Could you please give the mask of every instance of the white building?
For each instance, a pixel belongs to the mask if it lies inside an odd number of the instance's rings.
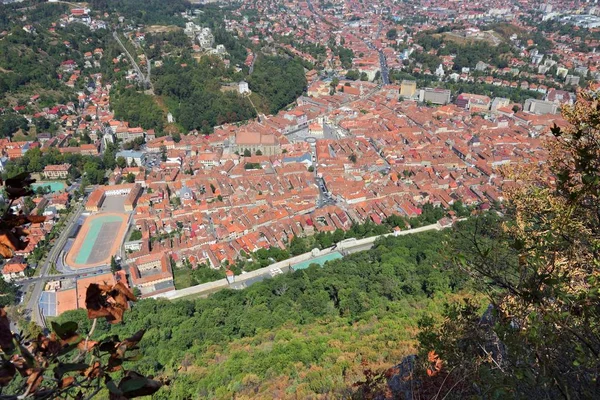
[[[238,85],[238,89],[240,94],[250,94],[251,92],[251,91],[247,82],[244,81],[240,81]]]

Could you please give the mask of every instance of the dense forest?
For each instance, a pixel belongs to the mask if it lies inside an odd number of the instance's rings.
[[[413,54],[415,61],[422,63],[432,71],[441,63],[440,56],[455,54],[453,69],[459,71],[464,67],[474,68],[479,61],[494,65],[499,68],[504,68],[508,66],[508,61],[512,55],[512,49],[510,45],[506,43],[502,43],[496,46],[486,42],[475,42],[467,44],[459,44],[452,40],[446,39],[442,36],[428,33],[423,33],[416,36],[415,41],[423,47],[423,52]],[[436,56],[427,53],[432,49],[436,50]]]
[[[179,14],[191,8],[191,4],[186,0],[171,0],[167,1],[153,0],[91,0],[89,3],[92,9],[104,12],[117,12],[124,17],[133,21],[138,24],[151,25],[155,24],[184,26],[184,19]]]
[[[30,35],[19,26],[15,26],[7,37],[0,41],[0,67],[2,71],[0,75],[0,92],[4,95],[9,92],[14,93],[25,90],[33,85],[50,90],[68,90],[56,77],[57,70],[61,62],[66,60],[69,56],[75,58],[78,52],[68,48],[61,42],[57,44],[56,39],[43,34],[39,35]],[[66,40],[71,36],[65,33],[62,37]]]
[[[229,79],[233,74],[231,70],[226,68],[219,58],[205,56],[197,62],[191,59],[184,62],[180,60],[167,59],[162,67],[154,69],[153,76],[155,93],[170,98],[175,105],[173,113],[177,121],[187,131],[195,129],[209,132],[213,126],[229,122],[234,122],[246,120],[255,116],[251,103],[247,100],[233,92],[221,92],[221,82],[225,79]]]
[[[268,105],[268,113],[275,114],[280,110],[293,102],[303,93],[306,88],[307,83],[302,64],[298,59],[279,56],[260,56],[256,62],[253,73],[248,79],[250,89],[262,97]]]
[[[95,337],[100,338],[108,334],[128,335],[140,329],[148,329],[141,344],[144,356],[135,367],[143,373],[164,374],[174,377],[170,388],[161,392],[156,398],[210,397],[229,398],[234,395],[253,391],[269,393],[281,378],[290,394],[297,388],[307,395],[328,393],[334,396],[347,392],[354,378],[358,379],[356,366],[363,360],[377,366],[395,361],[414,350],[414,337],[405,331],[414,331],[419,317],[427,307],[439,307],[442,303],[436,297],[465,290],[464,277],[458,274],[448,274],[443,269],[448,262],[441,250],[457,235],[449,230],[381,239],[372,250],[355,254],[328,263],[322,268],[316,266],[255,284],[244,290],[219,292],[206,299],[187,301],[142,300],[128,313],[125,324],[111,327],[103,322],[97,326]],[[84,311],[73,311],[60,316],[59,321],[75,320],[84,326],[90,326]],[[467,235],[473,228],[473,224],[462,224],[456,231]],[[394,342],[400,343],[397,348],[383,349]],[[495,223],[495,218],[489,215],[485,223]],[[381,329],[397,325],[394,331]],[[307,330],[311,332],[310,337],[303,334]]]
[[[111,107],[114,112],[115,118],[129,122],[130,127],[136,127],[140,126],[145,129],[154,129],[161,133],[166,117],[164,112],[157,104],[152,96],[137,91],[133,88],[116,88],[111,91]]]

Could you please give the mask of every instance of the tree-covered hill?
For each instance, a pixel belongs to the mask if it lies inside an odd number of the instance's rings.
[[[194,129],[201,129],[208,133],[213,126],[229,122],[236,122],[246,120],[256,115],[249,101],[235,93],[231,92],[224,93],[220,90],[222,81],[229,80],[233,77],[233,70],[226,68],[222,60],[217,57],[204,56],[198,62],[190,58],[182,59],[168,58],[162,66],[153,70],[153,76],[155,93],[165,97],[169,100],[169,104],[174,104],[172,111],[176,119],[186,131]]]
[[[360,378],[360,363],[364,361],[375,367],[392,363],[413,351],[418,319],[427,310],[439,309],[446,296],[466,290],[461,275],[445,273],[444,266],[448,261],[443,252],[445,242],[454,236],[450,230],[397,237],[389,237],[379,241],[373,249],[330,262],[323,268],[316,266],[259,283],[241,291],[223,290],[208,298],[191,301],[142,300],[127,314],[125,324],[109,327],[105,322],[99,323],[94,335],[96,339],[115,334],[125,336],[140,329],[147,330],[141,345],[144,356],[135,367],[143,373],[172,376],[171,387],[158,393],[156,398],[230,398],[236,394],[262,393],[263,397],[279,386],[283,397],[294,397],[297,390],[307,396],[317,395],[338,397],[348,392],[350,385]],[[90,324],[84,311],[73,311],[60,316],[59,321],[75,320],[84,327]],[[465,234],[472,226],[464,226],[458,229]]]
[[[17,18],[18,12],[4,9],[8,6],[0,6],[0,15],[5,10],[12,17],[5,35],[0,35],[0,107],[13,107],[17,105],[26,105],[32,95],[40,95],[37,107],[47,107],[66,103],[77,99],[76,92],[84,88],[84,81],[83,77],[75,82],[75,87],[71,88],[65,84],[73,72],[61,69],[61,63],[74,61],[73,69],[82,71],[82,76],[101,73],[106,82],[122,77],[126,71],[119,71],[111,61],[121,53],[117,43],[113,39],[108,30],[104,29],[92,31],[83,24],[70,24],[65,27],[51,27],[49,23],[57,21],[56,10],[59,16],[66,11],[63,4],[40,4],[32,10],[47,10],[48,14],[39,16],[37,11],[24,21]],[[94,59],[86,60],[83,54],[99,49],[103,50],[102,58],[94,55]],[[29,22],[36,32],[29,33],[22,28]],[[33,114],[33,108],[24,110]],[[91,64],[84,69],[86,61]]]
[[[89,4],[93,10],[104,12],[116,12],[121,15],[137,24],[151,25],[156,24],[161,24],[166,25],[173,24],[183,26],[185,20],[179,14],[191,8],[191,4],[186,0],[169,0],[165,1],[155,0],[91,0]]]
[[[307,83],[302,64],[298,59],[279,56],[260,56],[256,62],[253,73],[248,79],[250,89],[262,97],[268,106],[267,112],[274,114],[297,99],[302,94],[306,87]]]

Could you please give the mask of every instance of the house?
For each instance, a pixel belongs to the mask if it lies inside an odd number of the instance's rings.
[[[420,89],[419,96],[419,102],[430,102],[434,104],[443,105],[449,103],[451,94],[450,90],[445,89],[431,88]]]
[[[526,99],[523,110],[524,111],[536,114],[556,114],[558,110],[558,105],[555,103],[550,101],[546,101],[534,99]]]
[[[95,212],[99,211],[99,209],[101,206],[105,198],[105,193],[104,191],[100,189],[95,189],[89,196],[85,206],[86,211]]]
[[[281,153],[281,147],[279,141],[275,135],[271,133],[267,133],[255,130],[241,130],[235,133],[235,138],[234,151],[237,151],[241,154],[247,150],[254,154],[259,151],[264,155],[270,156]]]
[[[123,150],[116,153],[116,158],[121,157],[125,158],[126,161],[128,166],[130,166],[134,164],[134,162],[136,166],[141,166],[143,162],[144,156],[143,152],[127,150]]]
[[[473,111],[488,111],[490,107],[491,100],[488,96],[472,94],[468,93],[461,93],[456,100],[456,106],[467,109]]]
[[[240,94],[249,94],[251,93],[248,83],[244,81],[240,81],[239,84],[238,90]]]
[[[46,179],[65,179],[68,177],[69,171],[72,165],[68,163],[58,165],[47,165],[44,169],[43,174]]]
[[[170,262],[166,253],[149,254],[136,260],[134,265],[130,267],[131,281],[133,285],[139,289],[142,294],[141,297],[145,297],[169,291],[174,290],[173,275]]]
[[[15,279],[21,278],[25,276],[25,270],[27,269],[27,265],[22,257],[19,256],[12,259],[5,264],[2,270],[2,275],[5,281],[9,281]]]

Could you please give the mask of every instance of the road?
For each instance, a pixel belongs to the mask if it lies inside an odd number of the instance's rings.
[[[118,35],[117,31],[113,31],[113,36],[127,56],[134,67],[138,76],[138,79],[142,85],[146,88],[147,86],[152,92],[152,85],[149,79],[150,77],[150,60],[147,59],[146,61],[148,65],[148,76],[145,76],[142,72],[140,68],[135,60],[124,45],[120,39]]]
[[[253,75],[252,74],[254,70],[254,66],[257,58],[255,53],[252,53],[253,57],[252,62],[249,68],[249,75]]]
[[[380,64],[380,71],[382,83],[384,85],[390,84],[389,77],[389,70],[385,56],[383,52],[380,48],[376,48],[370,40],[364,38],[364,41],[371,50],[375,50],[378,52]],[[379,37],[383,28],[383,25],[380,21],[374,40],[377,40]]]
[[[378,50],[380,62],[381,77],[383,85],[387,85],[390,84],[389,77],[389,71],[384,53],[380,50]]]
[[[29,310],[32,320],[36,322],[39,326],[45,327],[45,321],[39,310],[38,303],[46,281],[54,278],[47,275],[50,266],[55,263],[63,248],[74,225],[77,221],[83,211],[83,202],[81,202],[68,218],[64,228],[50,251],[44,263],[40,268],[40,273],[39,277],[20,282],[24,291],[31,290],[30,287],[33,285],[32,293],[26,306],[26,310]]]
[[[45,282],[49,280],[59,280],[76,277],[83,277],[95,275],[99,275],[104,274],[110,272],[110,266],[104,266],[102,267],[96,267],[89,269],[83,269],[77,272],[73,272],[55,275],[50,275],[35,277],[26,280],[22,282],[22,287],[29,286],[36,283],[41,282]]]

